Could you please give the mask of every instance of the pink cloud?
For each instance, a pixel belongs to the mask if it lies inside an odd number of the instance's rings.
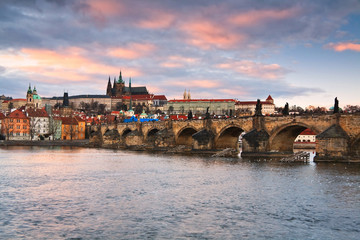
[[[201,21],[186,23],[181,27],[182,31],[186,33],[189,36],[188,43],[204,49],[207,49],[213,46],[220,48],[226,49],[231,48],[240,43],[244,41],[246,38],[245,36],[228,30],[222,25],[218,24],[205,20],[201,20]]]
[[[84,9],[85,13],[94,19],[98,24],[102,25],[106,22],[107,18],[119,15],[125,12],[125,7],[120,1],[112,0],[100,0],[102,1],[94,0],[89,0],[91,1],[87,1],[87,8]]]
[[[283,78],[285,74],[289,72],[289,71],[277,64],[265,64],[251,61],[247,60],[246,60],[241,61],[228,63],[225,63],[217,65],[218,68],[226,69],[230,69],[234,71],[245,75],[249,77],[256,78],[271,80],[274,80]]]
[[[90,59],[86,50],[79,48],[72,47],[60,50],[59,52],[45,49],[39,49],[23,48],[20,52],[0,55],[0,61],[7,60],[3,65],[7,68],[24,72],[30,76],[35,76],[42,79],[46,82],[63,81],[86,81],[90,80],[93,74],[101,74],[107,76],[118,72],[120,68],[113,66],[103,64]],[[134,77],[142,75],[142,73],[136,69],[126,68],[126,74]]]
[[[126,59],[136,59],[147,55],[151,53],[156,49],[156,45],[146,43],[146,44],[135,43],[131,43],[126,47],[110,48],[108,51],[108,55],[114,57]]]
[[[190,64],[192,65],[198,62],[198,59],[196,58],[188,58],[176,55],[172,56],[170,56],[165,62],[161,63],[161,66],[168,68],[178,68],[183,67]]]
[[[229,21],[237,26],[251,26],[268,22],[270,20],[279,20],[286,19],[294,17],[298,14],[299,10],[295,8],[290,8],[292,9],[276,10],[254,10],[247,12],[238,14],[230,17]]]
[[[168,84],[171,85],[179,86],[187,88],[189,87],[194,88],[216,88],[220,86],[220,82],[213,80],[200,79],[198,80],[184,80],[174,81]]]
[[[235,86],[229,89],[219,89],[218,91],[224,94],[224,96],[230,96],[237,97],[239,96],[244,97],[249,96],[249,93],[245,91],[242,87]]]
[[[160,29],[169,27],[174,21],[175,19],[175,15],[169,13],[164,11],[158,10],[151,10],[153,11],[148,11],[145,13],[149,15],[143,17],[145,18],[140,20],[135,24],[139,27],[149,29]]]
[[[360,52],[360,44],[349,42],[341,42],[339,43],[330,43],[325,46],[327,48],[333,49],[335,51],[340,52],[348,50]]]

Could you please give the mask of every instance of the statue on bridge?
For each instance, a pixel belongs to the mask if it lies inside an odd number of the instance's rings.
[[[335,113],[339,113],[339,102],[336,96],[335,100],[333,112],[335,115]]]
[[[285,117],[285,115],[289,115],[289,105],[287,101],[283,110],[282,109],[282,113]]]
[[[191,109],[188,113],[188,120],[192,120],[193,119],[193,115]]]
[[[257,101],[255,111],[255,116],[262,116],[262,105],[259,98],[258,100],[257,98]]]
[[[205,119],[210,119],[209,107],[207,107],[207,110],[205,115]]]

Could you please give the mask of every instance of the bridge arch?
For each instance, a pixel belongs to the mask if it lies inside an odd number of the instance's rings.
[[[195,128],[190,126],[187,126],[178,131],[178,133],[176,136],[175,140],[177,145],[181,145],[192,146],[192,135],[199,131]]]
[[[120,137],[124,137],[123,138],[127,136],[132,130],[128,128],[124,129],[120,135],[122,136]]]
[[[231,148],[238,149],[238,140],[241,133],[244,132],[243,128],[237,125],[232,124],[227,126],[220,130],[219,134],[215,137],[215,147],[216,149],[220,149]]]
[[[160,131],[158,128],[151,128],[153,129],[149,129],[145,135],[145,140],[148,140],[155,137],[155,134]]]
[[[298,122],[294,122],[292,123],[286,124],[274,129],[270,135],[268,149],[270,151],[289,152],[293,152],[293,145],[296,138],[300,133],[306,129],[310,129],[317,134],[321,133],[320,132],[317,128],[304,123]]]
[[[351,154],[358,156],[360,156],[360,134],[356,136],[350,143],[350,148]]]

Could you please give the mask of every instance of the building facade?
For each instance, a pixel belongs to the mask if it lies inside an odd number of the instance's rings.
[[[257,101],[237,101],[235,104],[235,109],[236,113],[238,116],[247,115],[253,115],[256,113],[255,112]],[[273,98],[272,98],[270,94],[267,99],[264,101],[260,101],[260,102],[262,106],[262,114],[265,115],[270,115],[275,113],[275,106]]]
[[[26,110],[27,115],[30,119],[30,132],[31,140],[52,140],[53,136],[53,135],[50,130],[50,119],[47,113],[44,109],[34,108],[30,108]]]
[[[19,109],[12,112],[7,116],[3,119],[2,123],[1,132],[2,130],[2,135],[5,136],[6,140],[30,140],[30,118],[27,117],[25,112],[20,109]]]
[[[233,115],[235,110],[235,106],[236,100],[232,99],[177,99],[167,101],[167,109],[169,114],[187,114],[190,110],[193,114],[200,115],[204,115],[207,111],[212,115]]]

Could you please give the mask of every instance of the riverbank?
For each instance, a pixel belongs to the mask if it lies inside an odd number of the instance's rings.
[[[89,140],[87,139],[83,140],[69,140],[65,141],[61,140],[45,141],[0,141],[0,146],[65,146],[84,147],[88,147],[89,145]]]

